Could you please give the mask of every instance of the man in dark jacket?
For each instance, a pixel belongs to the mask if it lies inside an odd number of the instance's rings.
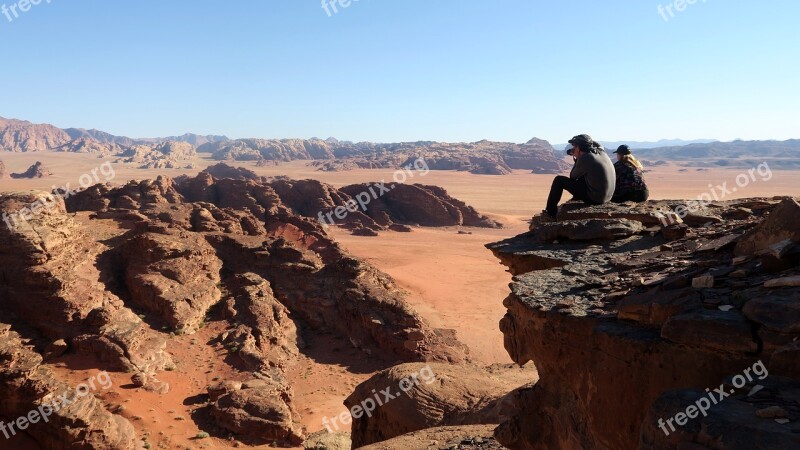
[[[613,163],[601,145],[593,140],[590,136],[584,134],[573,137],[570,141],[575,159],[575,164],[569,177],[559,176],[554,179],[548,199],[546,213],[552,218],[556,217],[558,210],[558,205],[565,190],[571,193],[576,200],[580,200],[588,204],[598,205],[610,201],[614,194],[616,174]]]

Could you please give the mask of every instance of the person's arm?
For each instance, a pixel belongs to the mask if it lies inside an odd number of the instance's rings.
[[[588,161],[588,155],[581,155],[577,160],[571,172],[570,177],[571,178],[576,180],[584,176],[588,173],[589,168]]]
[[[624,163],[618,162],[614,164],[614,165],[616,176],[616,185],[619,187],[626,173],[626,167],[627,167]]]

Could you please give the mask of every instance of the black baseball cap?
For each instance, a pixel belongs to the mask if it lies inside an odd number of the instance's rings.
[[[616,151],[614,153],[622,155],[628,155],[632,153],[629,146],[627,145],[620,145]]]
[[[590,147],[591,147],[594,141],[593,140],[588,134],[583,134],[575,136],[567,142],[574,145],[580,143],[582,143]]]

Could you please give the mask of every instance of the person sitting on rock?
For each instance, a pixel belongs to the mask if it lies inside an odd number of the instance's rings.
[[[622,145],[614,152],[617,156],[617,161],[614,165],[616,172],[616,185],[612,202],[621,203],[630,201],[639,203],[648,200],[649,196],[649,191],[644,179],[643,170],[644,166],[631,152],[630,147],[626,145]]]
[[[615,182],[615,170],[612,162],[602,145],[596,142],[588,135],[582,134],[572,138],[569,142],[572,146],[572,155],[576,161],[569,177],[557,176],[553,181],[547,203],[547,207],[544,212],[547,217],[555,219],[558,212],[558,205],[565,190],[572,194],[574,200],[580,200],[587,204],[598,205],[609,202],[614,194]]]

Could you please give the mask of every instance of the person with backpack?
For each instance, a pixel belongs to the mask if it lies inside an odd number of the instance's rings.
[[[639,203],[648,200],[649,196],[649,191],[643,175],[643,165],[632,153],[628,145],[622,145],[614,152],[617,156],[617,161],[614,165],[616,173],[616,185],[612,202],[621,203],[630,201]]]
[[[586,133],[572,138],[569,142],[572,146],[572,153],[575,163],[569,177],[557,176],[553,181],[547,203],[547,207],[543,213],[551,219],[555,219],[558,212],[558,205],[565,190],[571,193],[574,199],[592,205],[598,205],[609,202],[614,195],[615,183],[615,170],[612,162],[602,145],[596,142]]]

